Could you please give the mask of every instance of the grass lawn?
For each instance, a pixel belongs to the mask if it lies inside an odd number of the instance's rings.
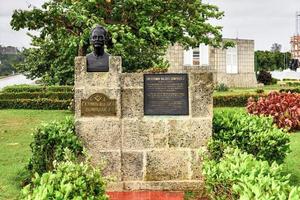
[[[261,87],[251,88],[229,88],[229,91],[223,92],[214,91],[213,95],[216,96],[232,95],[247,94],[257,94],[256,90],[259,89],[263,89],[265,94],[267,94],[272,91],[279,91],[281,89],[291,89],[295,88],[295,87],[284,85],[286,86],[282,86],[277,84],[278,85],[273,85]]]
[[[12,199],[16,199],[20,191],[19,184],[16,180],[17,175],[26,165],[30,156],[30,149],[29,145],[32,140],[32,132],[41,122],[45,122],[55,120],[59,120],[71,115],[71,112],[67,111],[54,111],[32,110],[0,110],[0,179],[0,199],[2,200]]]

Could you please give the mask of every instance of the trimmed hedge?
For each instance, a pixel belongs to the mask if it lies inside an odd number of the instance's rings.
[[[66,110],[70,106],[71,100],[65,100],[45,99],[12,99],[8,100],[4,99],[0,100],[0,109],[34,109],[53,110],[57,110],[55,109],[62,110]]]
[[[72,92],[21,92],[19,93],[0,93],[0,100],[4,100],[4,99],[8,100],[17,99],[49,99],[66,100],[70,100],[74,97],[74,93]]]
[[[263,96],[264,95],[254,94],[238,94],[234,95],[219,96],[215,96],[213,97],[213,101],[214,107],[245,107],[247,104],[248,99],[251,97],[255,99],[257,99],[261,96]]]
[[[300,86],[299,88],[287,89],[281,89],[280,92],[284,92],[289,93],[287,92],[294,93],[300,93]]]
[[[73,86],[47,86],[29,85],[15,85],[13,86],[8,86],[4,88],[3,89],[1,92],[6,93],[13,93],[30,92],[72,92],[73,88]]]
[[[213,158],[219,160],[223,155],[224,150],[227,147],[237,147],[243,151],[253,155],[258,159],[265,160],[271,163],[275,161],[281,164],[290,150],[289,145],[290,140],[289,136],[286,132],[273,125],[273,119],[269,117],[261,117],[234,110],[229,111],[215,111],[213,119],[213,132],[212,139],[209,143],[208,148]]]

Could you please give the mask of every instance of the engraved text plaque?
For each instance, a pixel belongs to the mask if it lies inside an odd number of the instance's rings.
[[[116,100],[112,100],[107,97],[106,95],[100,93],[96,93],[92,95],[87,99],[82,99],[81,102],[81,116],[116,116]]]
[[[188,74],[144,74],[144,114],[147,115],[188,115],[189,113],[188,83]]]

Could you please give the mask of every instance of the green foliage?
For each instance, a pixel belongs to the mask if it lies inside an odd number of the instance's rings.
[[[284,52],[284,53],[277,51],[255,51],[256,65],[256,71],[266,71],[283,70],[287,68],[288,68],[288,63],[290,62],[291,58],[291,53],[289,52]]]
[[[10,93],[0,93],[0,100],[3,99],[9,100],[18,99],[42,99],[63,100],[67,100],[71,101],[74,96],[74,93],[72,92],[66,92],[68,93],[62,92],[23,92],[12,93],[8,92]]]
[[[213,157],[217,160],[221,158],[224,150],[227,146],[233,147],[237,147],[243,151],[253,155],[258,159],[265,160],[271,163],[271,162],[275,161],[281,164],[289,151],[289,137],[287,133],[280,129],[274,126],[272,118],[263,117],[255,116],[250,115],[236,111],[220,111],[214,113],[213,124],[213,129],[214,131],[212,139],[209,143],[209,150]]]
[[[215,96],[213,97],[213,101],[214,107],[245,107],[247,104],[248,99],[251,97],[257,99],[258,99],[260,95],[246,94],[234,94],[230,95],[225,95]]]
[[[70,105],[71,100],[66,100],[46,99],[0,99],[0,109],[31,109],[50,110],[67,110]]]
[[[226,84],[222,83],[220,84],[218,84],[215,89],[216,90],[219,92],[224,92],[229,90],[229,88]]]
[[[286,84],[289,86],[294,87],[300,87],[300,82],[287,82]]]
[[[257,88],[256,93],[261,94],[265,93],[264,92],[264,90],[262,89],[258,89]]]
[[[65,155],[65,149],[69,149],[76,157],[82,155],[83,147],[81,143],[76,135],[75,131],[74,122],[70,117],[65,120],[60,122],[55,121],[47,124],[45,124],[38,128],[34,134],[34,140],[30,145],[32,152],[32,156],[28,167],[31,172],[41,174],[54,169],[53,161],[58,161],[56,162],[64,161]]]
[[[287,89],[281,89],[280,92],[284,92],[289,93],[287,92],[294,93],[300,93],[300,86],[299,88]]]
[[[282,167],[273,162],[270,166],[267,161],[260,161],[255,159],[254,156],[244,153],[238,149],[233,149],[227,148],[224,153],[224,155],[219,162],[212,160],[206,158],[202,167],[205,180],[206,187],[211,198],[215,200],[225,200],[229,199],[236,200],[251,200],[255,199],[264,200],[296,200],[300,199],[300,187],[293,187],[289,185],[289,175],[284,176],[282,172]]]
[[[0,59],[1,63],[0,64],[0,76],[4,76],[9,75],[13,73],[13,71],[16,72],[15,66],[23,61],[23,56],[19,54],[1,54],[0,52]]]
[[[2,89],[1,93],[13,93],[30,92],[65,92],[67,93],[72,92],[73,88],[72,86],[48,86],[30,85],[14,85],[12,86],[8,86]]]
[[[264,71],[260,71],[257,77],[257,80],[259,83],[263,83],[265,85],[271,85],[272,83],[272,76],[270,72]]]
[[[164,67],[165,63],[163,57],[168,46],[177,43],[182,44],[185,48],[198,46],[201,43],[217,47],[222,45],[227,46],[233,44],[228,42],[223,43],[221,32],[222,27],[210,25],[209,21],[215,19],[221,19],[224,14],[216,6],[204,3],[200,0],[193,1],[187,0],[176,0],[170,1],[158,0],[152,1],[130,0],[125,1],[81,0],[63,0],[59,1],[53,0],[48,0],[43,4],[41,9],[35,7],[30,10],[15,10],[12,18],[11,25],[15,31],[26,28],[30,30],[39,30],[40,36],[32,36],[32,45],[38,48],[31,48],[24,51],[25,61],[17,68],[22,72],[26,72],[30,78],[42,77],[42,81],[48,84],[72,84],[74,71],[74,57],[78,55],[85,55],[89,48],[89,37],[91,28],[96,24],[102,25],[109,30],[113,44],[107,51],[113,55],[118,55],[122,57],[124,70],[129,72],[154,67]]]
[[[44,200],[73,199],[104,200],[108,200],[108,197],[105,193],[105,183],[102,177],[100,172],[89,165],[85,163],[77,164],[69,161],[58,164],[58,165],[54,171],[45,173],[41,176],[36,174],[34,179],[32,180],[32,184],[25,187],[22,191],[22,200]]]

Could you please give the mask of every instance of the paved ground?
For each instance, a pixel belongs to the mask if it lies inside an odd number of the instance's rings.
[[[20,74],[18,75],[11,76],[4,78],[0,79],[0,90],[5,87],[11,85],[28,84],[35,84],[35,81],[33,80],[27,79],[24,75]]]

